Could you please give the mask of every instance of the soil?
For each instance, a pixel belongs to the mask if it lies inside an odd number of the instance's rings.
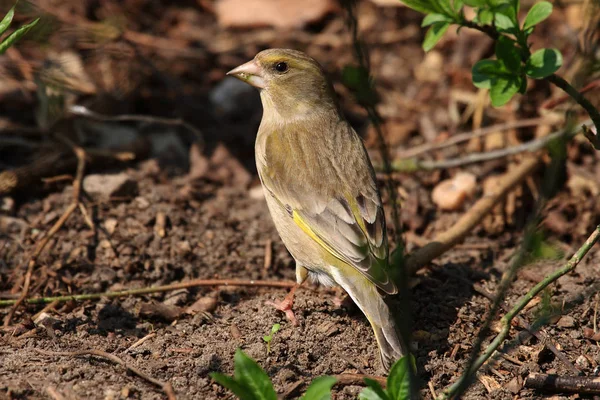
[[[382,375],[373,334],[364,316],[341,291],[308,285],[297,292],[294,309],[300,325],[295,326],[266,302],[284,298],[286,289],[241,287],[206,287],[140,296],[61,303],[48,310],[45,322],[36,326],[29,321],[43,306],[20,307],[11,328],[0,332],[0,397],[29,399],[48,398],[53,388],[69,399],[165,398],[163,391],[117,365],[96,356],[48,356],[35,350],[68,351],[98,349],[115,355],[157,379],[171,382],[178,399],[220,399],[232,396],[208,376],[212,372],[233,373],[233,354],[240,347],[266,370],[280,396],[297,399],[316,376],[348,373]],[[224,116],[207,103],[207,91],[220,81],[206,79],[199,105],[181,104],[183,116],[205,106],[210,117],[198,116],[206,142],[199,157],[178,165],[169,152],[121,169],[138,184],[137,192],[115,200],[90,199],[85,202],[98,229],[92,231],[80,213],[74,213],[40,256],[32,281],[31,296],[113,291],[201,279],[294,280],[294,263],[278,237],[259,187],[252,161],[252,140],[261,113],[254,97],[250,97],[251,108],[242,116]],[[524,227],[533,207],[534,184],[541,181],[544,171],[538,171],[529,184],[519,188],[513,206],[505,205],[463,242],[418,273],[411,283],[410,303],[414,349],[423,398],[432,399],[428,383],[439,392],[460,377],[492,302],[481,293],[496,293],[498,283],[522,241]],[[503,353],[467,390],[464,399],[549,398],[553,396],[521,387],[530,371],[572,376],[572,368],[548,349],[551,342],[582,375],[600,375],[600,347],[584,336],[584,328],[595,328],[600,287],[600,249],[597,245],[573,272],[561,279],[521,315],[528,322],[544,320],[537,339],[514,325]],[[2,215],[0,238],[0,293],[7,298],[18,293],[30,254],[46,232],[72,202],[72,185],[64,184],[57,190],[15,195],[16,207]],[[545,238],[563,253],[557,260],[536,260],[521,269],[505,298],[508,308],[546,274],[564,264],[600,220],[597,198],[570,186],[562,186],[558,194],[543,208]],[[374,46],[374,69],[384,76],[383,83],[391,94],[402,86],[422,111],[415,114],[408,106],[392,119],[411,125],[406,136],[398,124],[389,138],[403,148],[424,140],[413,133],[423,114],[443,109],[451,94],[447,87],[436,95],[433,83],[415,83],[411,74],[422,62],[418,35],[394,47]],[[431,187],[456,171],[401,175],[397,181],[404,203],[403,218],[409,252],[454,224],[476,199],[471,199],[455,213],[437,210],[430,200]],[[569,148],[568,179],[582,172],[590,180],[600,182],[600,158],[579,141]],[[364,114],[347,95],[343,102],[350,119],[365,137],[375,159],[378,153]],[[382,18],[382,26],[416,24],[418,15],[404,11],[375,11],[372,5],[369,12]],[[352,58],[350,46],[321,54],[330,71]],[[333,399],[356,399],[362,384],[334,386]],[[480,179],[506,169],[505,163],[466,167]],[[386,61],[408,71],[395,80],[385,80]],[[221,75],[234,62],[224,54],[214,67]],[[281,325],[268,350],[263,338],[277,322]],[[141,113],[160,108],[156,97],[134,111]],[[494,324],[484,335],[484,347],[494,337],[500,325]],[[210,173],[192,174],[199,160],[208,164]],[[156,229],[157,215],[167,216],[164,235]],[[200,312],[182,312],[201,298],[204,305]],[[327,19],[327,25],[344,22],[341,14]],[[538,88],[530,98],[543,98],[547,88]],[[255,47],[236,54],[236,62],[248,56]],[[379,27],[365,38],[380,37],[384,28]],[[271,262],[264,265],[269,246],[272,250]],[[384,60],[390,49],[401,55]],[[4,306],[0,311],[3,318],[10,309]],[[190,145],[184,141],[186,158]],[[111,172],[97,168],[89,172]],[[399,107],[388,99],[384,104]],[[217,29],[214,20],[208,29]]]

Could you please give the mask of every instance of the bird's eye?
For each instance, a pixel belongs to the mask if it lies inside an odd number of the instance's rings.
[[[285,62],[278,62],[274,67],[276,71],[280,72],[281,73],[286,72],[288,69],[288,64]]]

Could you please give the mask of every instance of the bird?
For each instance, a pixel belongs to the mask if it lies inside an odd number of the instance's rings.
[[[332,86],[320,64],[304,52],[288,49],[268,49],[260,52],[251,60],[226,73],[259,89],[263,112],[255,143],[255,162],[269,210],[279,235],[296,263],[296,284],[283,301],[273,304],[294,321],[292,309],[294,293],[297,287],[309,278],[313,281],[328,286],[341,286],[367,318],[373,330],[379,348],[382,367],[387,371],[391,364],[408,353],[388,299],[399,291],[391,276],[384,210],[373,167],[362,139],[344,117]]]

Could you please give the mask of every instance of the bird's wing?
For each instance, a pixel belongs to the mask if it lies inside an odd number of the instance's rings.
[[[360,138],[352,131],[347,133],[348,137],[343,137],[343,147],[337,151],[343,151],[347,161],[341,166],[338,161],[327,158],[322,154],[336,154],[327,152],[311,152],[305,143],[294,143],[297,137],[268,139],[266,145],[266,154],[261,159],[257,158],[259,170],[263,184],[270,194],[288,211],[290,218],[309,236],[335,257],[356,268],[386,293],[396,293],[396,287],[388,273],[388,250],[384,214],[372,167]]]

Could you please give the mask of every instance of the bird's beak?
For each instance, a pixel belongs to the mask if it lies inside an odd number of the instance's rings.
[[[266,85],[262,69],[255,60],[252,60],[235,68],[227,73],[227,74],[235,77],[251,85],[260,89],[264,89]]]

